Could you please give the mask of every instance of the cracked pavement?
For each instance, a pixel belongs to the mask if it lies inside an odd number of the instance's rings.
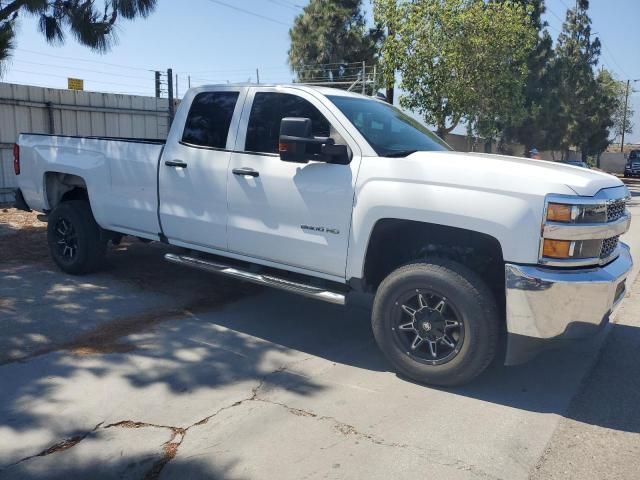
[[[592,440],[597,432],[614,430],[625,441],[638,442],[638,433],[610,419],[580,414],[580,398],[591,395],[590,381],[602,382],[607,354],[598,355],[607,334],[559,351],[551,351],[520,367],[493,367],[470,385],[448,390],[417,385],[391,373],[373,341],[367,312],[320,303],[278,291],[265,290],[164,264],[161,255],[165,246],[125,244],[111,255],[111,268],[102,274],[71,278],[56,271],[44,256],[0,267],[0,479],[139,479],[223,478],[242,479],[360,478],[383,479],[423,478],[476,479],[576,478],[562,461],[571,448],[576,424],[588,430]],[[635,328],[636,304],[621,310],[620,323],[627,328]],[[626,239],[640,251],[640,222]],[[599,438],[584,447],[585,452],[598,452]],[[570,472],[554,477],[549,472]]]

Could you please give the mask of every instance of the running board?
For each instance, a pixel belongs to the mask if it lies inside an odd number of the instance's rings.
[[[180,265],[187,266],[230,277],[295,293],[308,297],[334,304],[345,305],[345,295],[340,293],[305,284],[299,283],[269,275],[249,272],[233,266],[192,257],[182,255],[178,255],[167,253],[164,258],[168,261]]]

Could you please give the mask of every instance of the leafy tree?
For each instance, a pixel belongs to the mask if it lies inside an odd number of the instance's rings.
[[[603,69],[599,71],[595,82],[596,88],[590,102],[589,116],[583,123],[587,133],[581,147],[583,158],[592,155],[598,155],[607,149],[611,141],[611,133],[615,128],[616,115],[620,115],[620,110],[624,108],[624,96],[626,85],[616,80],[609,71]]]
[[[546,28],[548,24],[541,19],[545,11],[545,0],[518,0],[526,8],[532,25],[537,32],[535,46],[529,53],[527,61],[528,71],[527,79],[524,85],[524,113],[519,122],[505,127],[504,138],[523,144],[527,153],[534,147],[545,150],[555,148],[559,141],[556,125],[559,113],[559,104],[557,87],[558,81],[557,71],[551,68],[554,54],[552,38]]]
[[[311,0],[301,14],[297,16],[289,32],[291,44],[288,54],[288,62],[300,81],[337,81],[341,78],[353,78],[361,72],[361,62],[371,65],[375,62],[377,45],[382,33],[377,29],[368,29],[362,9],[362,0]]]
[[[625,134],[632,134],[634,125],[631,120],[635,113],[630,102],[627,101],[627,83],[614,80],[615,84],[616,108],[615,109],[612,120],[613,121],[612,132],[615,138],[622,137],[623,130]],[[633,92],[629,86],[629,94],[630,96]]]
[[[158,0],[103,0],[101,9],[95,0],[18,0],[6,1],[0,0],[0,67],[9,56],[14,47],[15,33],[15,26],[21,15],[33,15],[39,17],[39,29],[49,43],[55,45],[64,43],[67,31],[73,35],[78,42],[98,52],[104,52],[108,50],[115,40],[114,33],[114,27],[118,18],[131,19],[139,17],[147,17],[155,8]]]
[[[386,98],[388,103],[393,104],[395,92],[395,76],[397,71],[400,67],[400,61],[402,57],[400,49],[401,47],[397,34],[401,21],[402,10],[398,6],[397,0],[373,0],[374,14],[374,19],[384,36],[384,40],[380,47],[380,55],[378,62],[380,67],[381,75],[386,91]]]
[[[599,39],[591,37],[591,20],[587,12],[589,5],[589,0],[577,0],[576,7],[567,11],[566,19],[558,39],[554,67],[557,71],[559,81],[558,90],[560,102],[560,111],[559,120],[556,126],[561,133],[558,146],[566,153],[571,146],[576,146],[583,151],[583,159],[591,148],[594,124],[593,119],[600,107],[597,100],[603,100],[601,86],[596,79],[593,68],[598,64],[601,46]]]
[[[424,116],[426,122],[436,126],[439,135],[443,136],[453,130],[463,119],[467,121],[471,131],[487,138],[495,137],[504,124],[512,124],[522,115],[523,87],[527,74],[527,57],[535,42],[536,31],[524,6],[509,1],[499,2],[486,2],[482,0],[406,0],[398,3],[394,15],[397,22],[396,37],[384,39],[383,55],[389,50],[395,58],[382,60],[397,64],[402,77],[401,86],[405,93],[401,98],[401,104],[406,108],[414,109]]]

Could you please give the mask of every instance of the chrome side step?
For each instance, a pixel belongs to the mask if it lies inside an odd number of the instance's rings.
[[[265,274],[259,274],[246,271],[233,266],[192,257],[182,255],[170,254],[165,254],[165,259],[170,262],[199,269],[258,284],[276,288],[334,304],[345,305],[345,295],[340,293],[305,284],[299,283]]]

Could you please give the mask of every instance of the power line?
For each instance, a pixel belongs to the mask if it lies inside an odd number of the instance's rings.
[[[24,83],[16,81],[9,81],[6,83],[10,83],[18,85],[31,86],[56,89],[67,90],[66,87],[56,87],[49,84],[40,83],[34,82]],[[148,92],[136,91],[90,91],[92,90],[86,91],[84,92],[101,93],[108,93],[128,95],[150,96]]]
[[[276,0],[267,0],[271,3],[282,7],[288,8],[295,11],[299,11],[300,9],[300,7],[292,6],[294,5],[286,3],[281,0],[280,1]]]
[[[243,9],[243,8],[228,4],[220,0],[208,0],[211,2],[216,4],[221,5],[234,10],[266,20],[275,23],[289,27],[289,24],[281,21],[258,13]]]
[[[45,53],[29,50],[17,48],[15,51],[28,53],[41,56],[57,58],[97,64],[114,67],[134,70],[145,71],[154,71],[158,69],[150,68],[136,67],[104,62],[95,60],[84,59],[75,57],[71,57]]]
[[[99,80],[91,79],[84,79],[85,81],[90,82],[109,85],[125,86],[129,87],[144,88],[144,86],[137,84],[131,84],[115,82],[111,82]],[[26,74],[44,76],[50,77],[63,78],[67,79],[69,76],[62,75],[58,75],[49,73],[28,71],[16,69],[12,69],[12,72],[24,73]]]
[[[278,0],[282,2],[282,3],[286,3],[290,5],[299,9],[304,9],[305,7],[290,0]]]
[[[49,67],[50,68],[64,69],[68,69],[76,71],[83,71],[87,72],[96,73],[103,75],[134,79],[143,80],[147,80],[151,77],[145,77],[114,73],[110,73],[96,70],[77,67],[72,67],[35,62],[26,61],[26,60],[15,59],[14,61],[18,63],[22,63],[32,65]]]
[[[320,69],[333,66],[343,66],[347,69],[361,68],[362,62],[336,62],[334,63],[330,63],[310,65],[302,65],[296,68],[297,70]],[[190,75],[206,74],[213,73],[211,74],[240,73],[254,73],[256,68],[243,68],[241,69],[215,70],[204,70],[198,71],[180,72],[183,74],[192,74]],[[290,68],[285,66],[273,66],[271,67],[260,67],[260,71],[272,71],[276,70],[285,71],[290,71]]]
[[[631,78],[628,74],[617,61],[614,56],[610,49],[607,47],[605,43],[601,41],[601,44],[609,54],[609,57],[613,62],[620,70],[620,71],[624,76],[626,78]]]
[[[547,7],[546,9],[558,20],[563,24],[564,22],[564,20],[554,12],[551,8]]]
[[[608,52],[608,56],[612,61],[618,68],[623,75],[628,78],[629,76],[622,67],[616,59],[612,52],[599,36],[600,43],[604,49]],[[550,7],[545,8],[557,19],[561,22],[564,23],[564,22]],[[560,0],[563,5],[568,8],[566,10],[571,10],[563,0]]]

